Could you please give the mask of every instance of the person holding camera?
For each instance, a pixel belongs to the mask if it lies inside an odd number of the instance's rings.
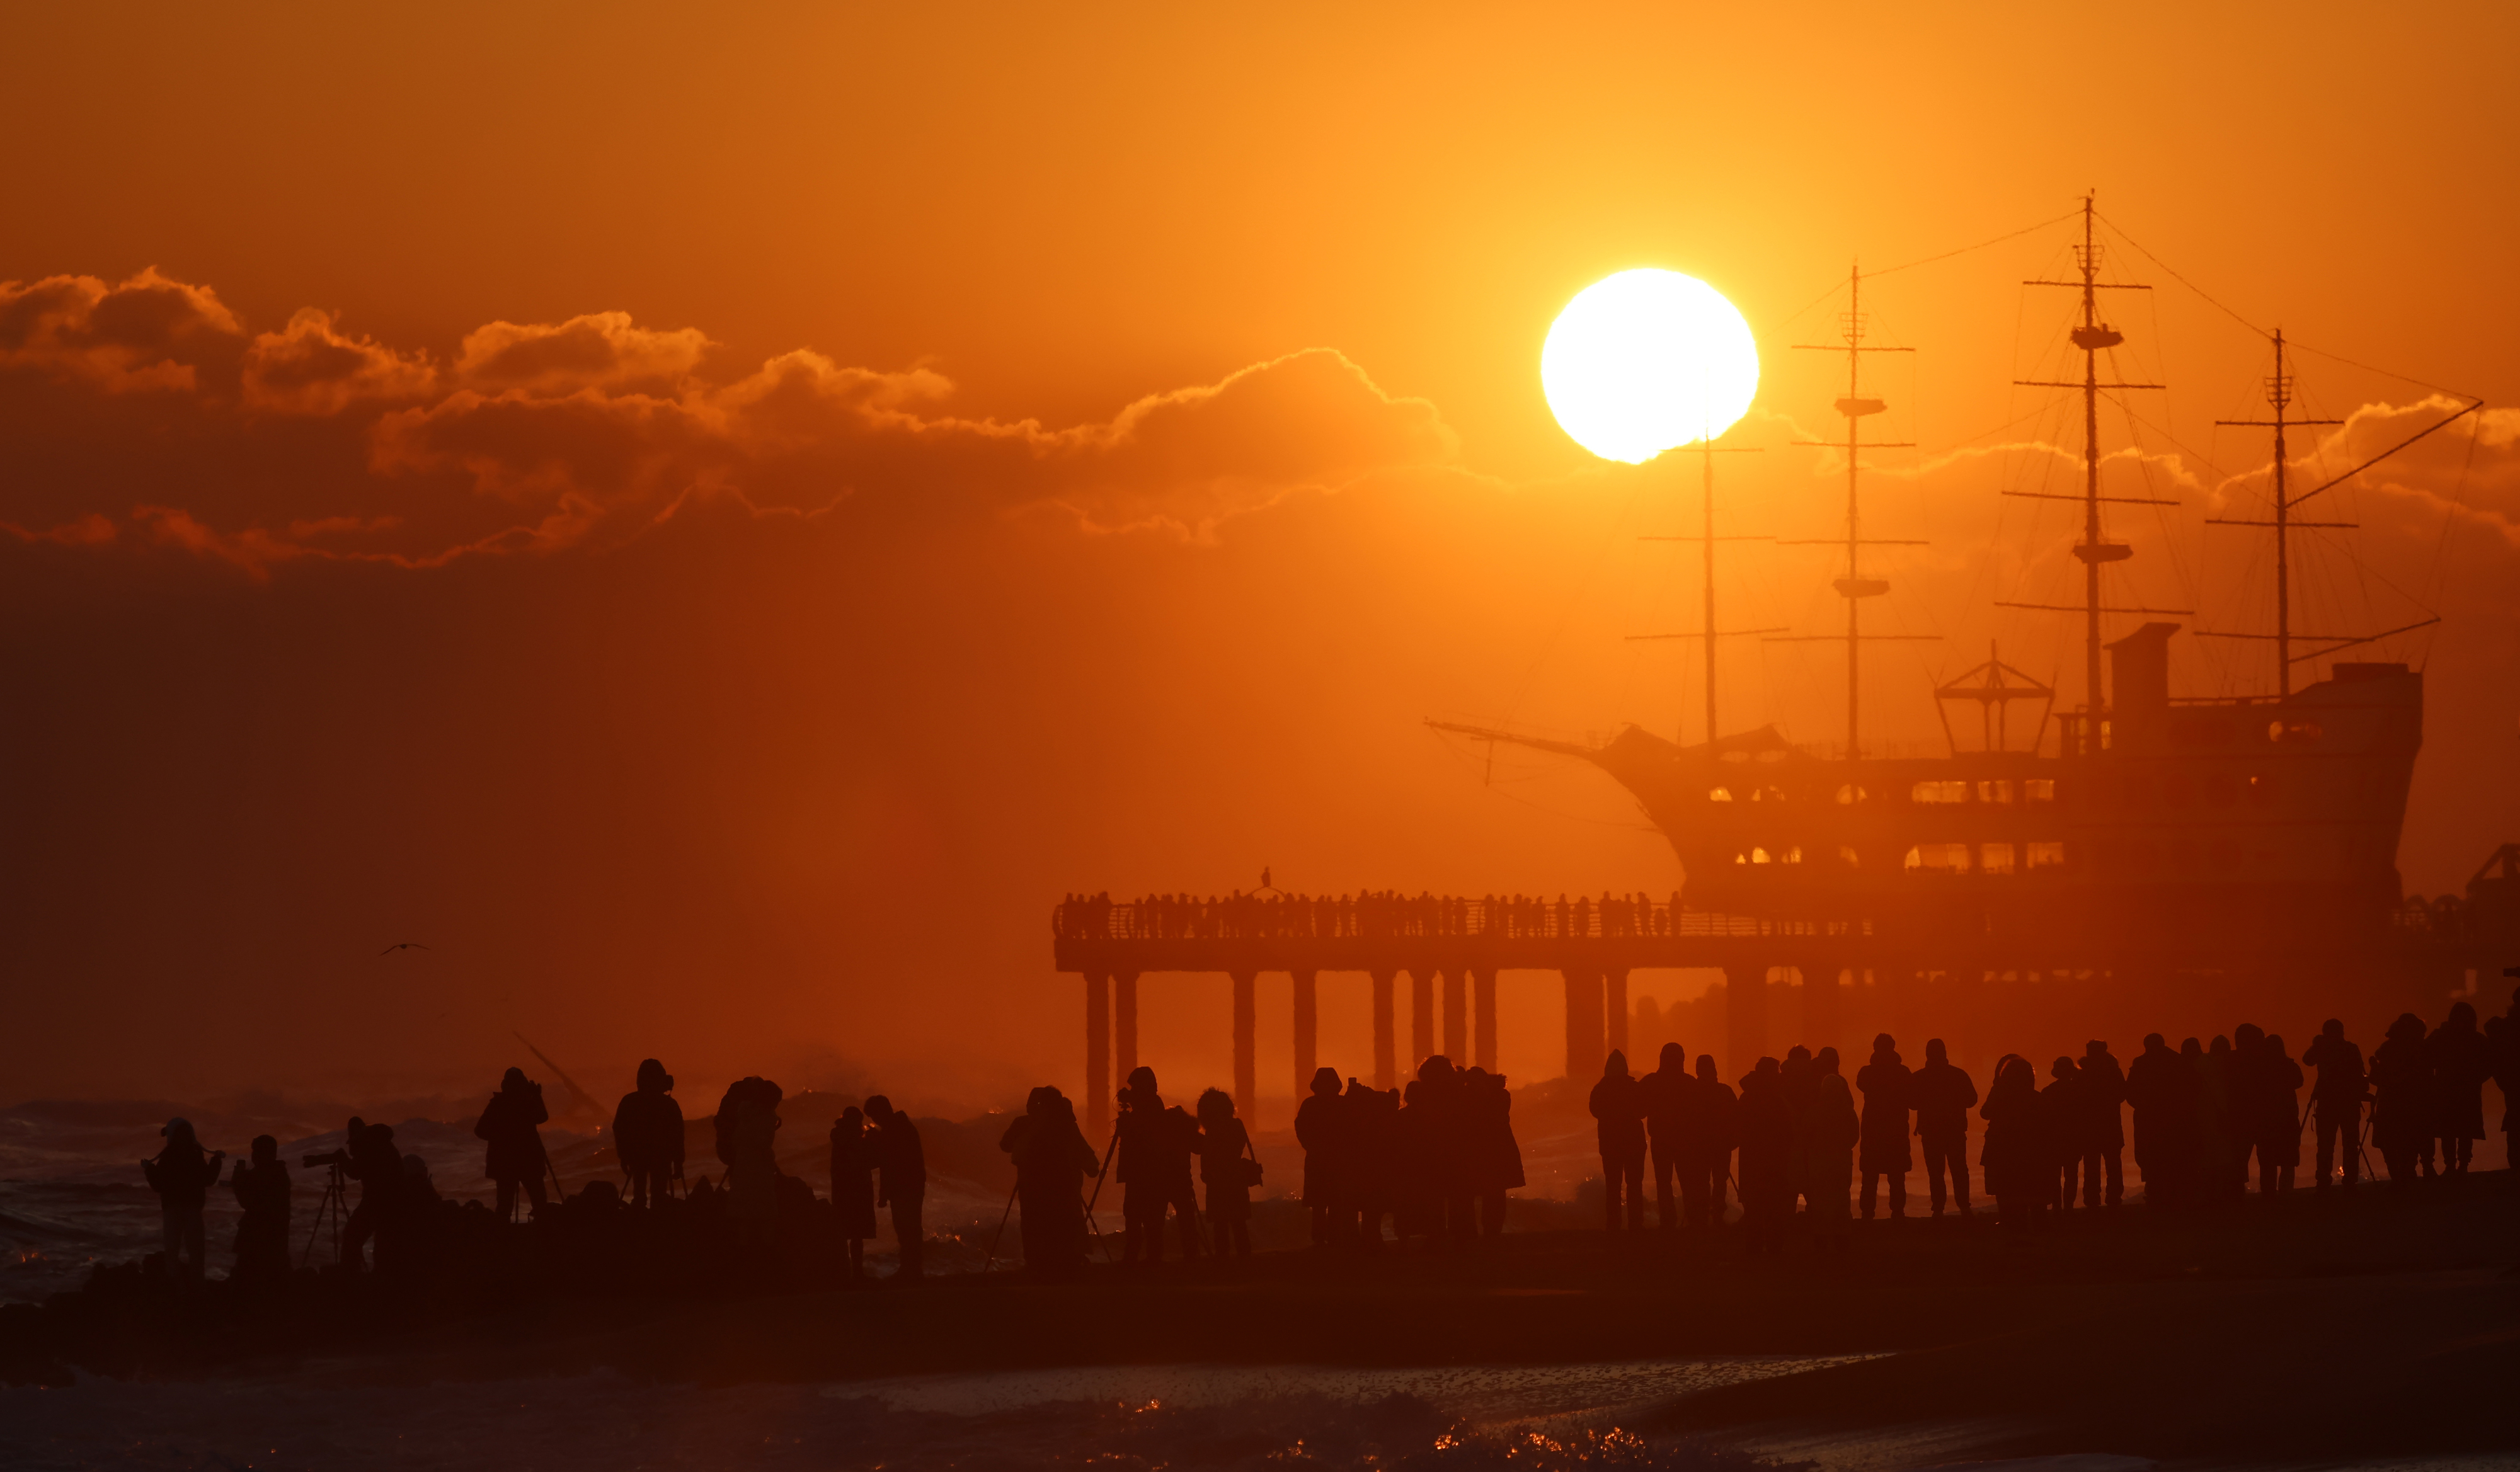
[[[540,1084],[528,1079],[519,1068],[510,1067],[476,1124],[474,1135],[488,1143],[484,1174],[496,1183],[496,1211],[502,1220],[512,1220],[520,1185],[538,1216],[547,1204],[543,1179],[550,1166],[537,1127],[549,1118]]]
[[[251,1140],[249,1161],[239,1161],[229,1183],[243,1214],[235,1237],[236,1262],[231,1280],[244,1284],[270,1286],[286,1278],[288,1271],[288,1232],[291,1205],[291,1181],[274,1136],[261,1135]]]
[[[205,1258],[203,1214],[207,1190],[219,1178],[224,1151],[203,1151],[189,1121],[179,1117],[170,1119],[160,1132],[166,1142],[158,1155],[141,1161],[148,1183],[160,1197],[166,1270],[181,1280],[198,1284],[202,1277]]]
[[[1212,1087],[1200,1094],[1195,1107],[1201,1132],[1199,1138],[1200,1176],[1207,1189],[1206,1212],[1215,1255],[1250,1256],[1248,1225],[1251,1212],[1250,1188],[1259,1182],[1261,1172],[1244,1124],[1236,1115],[1232,1096]]]

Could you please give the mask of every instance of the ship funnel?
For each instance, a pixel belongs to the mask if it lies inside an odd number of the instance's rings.
[[[2147,622],[2131,635],[2107,645],[2112,659],[2111,746],[2120,749],[2157,744],[2166,721],[2169,699],[2167,639],[2182,627],[2178,623]]]

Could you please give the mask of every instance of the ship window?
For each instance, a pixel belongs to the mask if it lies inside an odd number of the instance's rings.
[[[2053,779],[2027,779],[2022,781],[2022,799],[2027,804],[2052,803],[2055,798],[2055,783]]]
[[[1993,874],[2008,874],[2013,872],[2015,852],[2012,844],[2008,842],[1987,842],[1979,846],[1979,869],[1981,872]]]
[[[1787,848],[1782,857],[1782,862],[1789,865],[1797,865],[1803,862],[1803,852],[1798,845]]]
[[[1969,800],[1970,783],[1965,781],[1924,781],[1915,782],[1912,790],[1912,801],[1919,803],[1964,803]]]
[[[1981,802],[2007,804],[2013,802],[2013,781],[2007,779],[1984,780],[1977,782],[1977,799]]]
[[[1764,763],[1774,763],[1783,761],[1788,754],[1786,750],[1778,748],[1760,751],[1757,755],[1757,760]]]
[[[1710,790],[1708,796],[1709,802],[1730,803],[1734,799],[1728,787],[1718,786]]]
[[[2250,776],[2246,781],[2246,794],[2252,804],[2262,806],[2272,802],[2276,794],[2276,784],[2273,777],[2262,774]]]
[[[1737,853],[1733,862],[1738,866],[1745,866],[1748,862],[1748,858],[1747,854]]]
[[[1851,805],[1867,801],[1868,794],[1865,788],[1857,784],[1842,784],[1836,791],[1836,801],[1843,805]]]
[[[2031,870],[2055,869],[2065,867],[2065,844],[2060,841],[2033,841],[2026,845],[2027,868]]]
[[[2269,741],[2278,743],[2309,743],[2318,741],[2323,733],[2319,724],[2312,720],[2277,720],[2271,723],[2268,732]]]
[[[1746,763],[1751,760],[1751,753],[1742,750],[1734,749],[1721,753],[1721,760],[1730,763]]]
[[[1750,863],[1757,865],[1763,865],[1772,862],[1770,854],[1763,847],[1754,847],[1750,852]]]
[[[1926,843],[1912,847],[1906,856],[1905,867],[1910,871],[1962,872],[1967,870],[1969,861],[1969,845],[1962,843]]]
[[[1841,845],[1838,849],[1839,860],[1846,868],[1855,869],[1860,867],[1860,860],[1858,852],[1853,846]]]

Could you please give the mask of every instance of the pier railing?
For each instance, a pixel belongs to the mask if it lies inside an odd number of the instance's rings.
[[[1639,894],[1557,899],[1445,896],[1371,893],[1335,896],[1250,894],[1218,898],[1163,897],[1118,902],[1102,898],[1072,898],[1054,908],[1055,936],[1072,940],[1298,940],[1494,937],[1522,940],[1815,935],[1827,931],[1823,924],[1708,912]]]

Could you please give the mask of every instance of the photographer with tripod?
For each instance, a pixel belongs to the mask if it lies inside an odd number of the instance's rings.
[[[488,1143],[484,1174],[497,1183],[497,1212],[502,1221],[513,1221],[518,1188],[522,1187],[536,1216],[548,1204],[543,1182],[550,1166],[537,1127],[549,1118],[540,1084],[528,1079],[519,1068],[510,1067],[476,1124],[474,1134]]]

